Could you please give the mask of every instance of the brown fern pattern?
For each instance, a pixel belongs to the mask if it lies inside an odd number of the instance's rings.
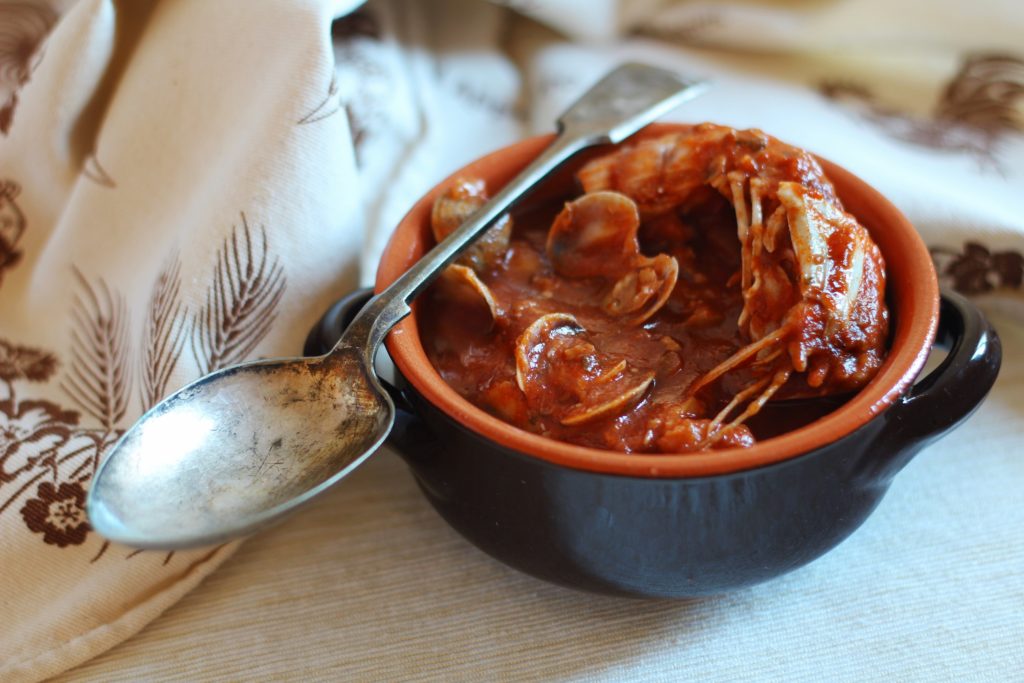
[[[45,2],[13,2],[0,3],[0,134],[7,135],[13,123],[19,91],[30,78],[41,57],[41,45],[57,20],[57,12]]]
[[[180,299],[181,279],[181,264],[177,253],[171,256],[154,283],[149,300],[144,332],[144,342],[141,373],[141,404],[144,412],[165,397],[168,382],[177,365],[186,340],[188,329],[186,324],[187,312]]]
[[[1024,132],[1024,122],[1016,105],[1024,96],[1024,59],[1018,56],[1003,54],[981,54],[969,56],[944,90],[935,109],[935,119],[956,122],[970,126],[996,137],[1008,132]]]
[[[268,248],[266,231],[262,226],[253,229],[242,212],[240,226],[234,226],[231,234],[218,251],[213,280],[208,290],[204,304],[194,317],[192,346],[201,370],[204,374],[246,359],[269,331],[276,317],[276,309],[283,295],[286,282],[283,268],[278,258],[271,256]]]
[[[74,300],[72,318],[74,323],[71,334],[72,348],[72,361],[70,371],[61,384],[62,388],[83,411],[94,418],[107,433],[113,433],[127,412],[129,373],[128,352],[128,321],[127,309],[123,295],[112,291],[101,277],[93,287],[77,269],[73,270],[79,285],[79,293]]]
[[[887,106],[878,100],[865,85],[846,81],[826,81],[818,87],[827,98],[852,108],[891,137],[912,144],[938,150],[965,153],[975,157],[983,170],[1003,171],[999,161],[1000,143],[1009,135],[1024,133],[1024,125],[1016,106],[1024,99],[1024,59],[1014,55],[994,54],[969,55],[943,90],[929,117],[916,117]]]

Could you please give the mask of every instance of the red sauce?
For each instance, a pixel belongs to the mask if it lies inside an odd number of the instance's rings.
[[[513,217],[511,238],[507,221],[489,235],[420,300],[417,318],[426,353],[444,380],[471,403],[524,430],[580,445],[629,452],[676,452],[745,446],[815,420],[841,404],[847,394],[867,382],[882,362],[888,317],[884,305],[884,266],[880,253],[853,218],[843,212],[832,187],[811,155],[754,131],[736,131],[708,125],[693,128],[688,139],[666,137],[587,164],[577,176],[588,194],[567,204],[541,206]],[[484,200],[483,184],[459,181],[434,208],[433,228],[439,240]],[[792,220],[778,195],[781,183],[798,184],[803,213],[821,220],[809,230],[814,251],[790,242]],[[778,397],[817,394],[829,397],[767,404],[728,422],[759,395],[765,400],[781,387]],[[827,262],[825,283],[807,284],[795,260],[798,250],[805,264]],[[859,283],[858,297],[845,298],[848,277]],[[728,360],[728,371],[698,382]],[[756,227],[738,231],[738,221],[756,222]],[[850,270],[854,253],[866,264]],[[802,297],[802,287],[820,288]]]
[[[453,301],[435,288],[424,294],[417,317],[427,355],[444,380],[469,401],[515,426],[549,437],[586,446],[630,452],[659,452],[673,449],[659,447],[656,426],[649,423],[660,418],[667,407],[677,403],[691,382],[736,352],[744,344],[736,325],[743,302],[736,277],[739,247],[730,206],[722,199],[718,207],[674,225],[666,221],[645,225],[639,234],[642,251],[647,254],[670,253],[680,261],[680,280],[689,286],[676,286],[666,305],[642,326],[625,326],[597,306],[609,284],[601,278],[571,279],[557,276],[544,249],[548,231],[559,204],[516,217],[512,240],[504,258],[477,272],[507,316],[491,329],[481,307]],[[555,410],[532,409],[516,382],[514,350],[517,337],[540,315],[562,311],[576,316],[600,354],[626,361],[632,369],[654,372],[654,384],[646,397],[625,413],[574,426],[562,425]],[[835,408],[834,402],[801,409],[799,417],[787,410],[771,409],[751,421],[755,435],[762,439],[777,433],[780,417],[790,430]],[[710,396],[704,396],[705,414],[718,412],[746,377],[741,373],[730,377]],[[675,231],[686,230],[688,242],[682,247]]]

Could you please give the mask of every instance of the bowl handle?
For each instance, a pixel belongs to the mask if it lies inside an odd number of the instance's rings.
[[[304,343],[303,354],[307,356],[316,356],[324,354],[332,349],[346,327],[350,324],[352,320],[373,295],[373,288],[366,287],[355,290],[345,295],[330,307],[310,330]]]
[[[332,349],[344,330],[374,294],[373,288],[361,288],[347,294],[332,305],[311,329],[305,342],[303,353],[307,356],[321,355]],[[383,387],[391,397],[396,407],[395,425],[387,439],[404,452],[413,452],[417,449],[409,447],[418,444],[422,446],[426,439],[432,438],[401,391],[383,378],[379,378]]]
[[[919,381],[884,414],[886,424],[876,443],[881,448],[872,450],[876,456],[879,451],[892,454],[885,458],[870,458],[871,477],[890,478],[902,469],[918,451],[960,424],[976,410],[991,389],[999,371],[1002,355],[1001,343],[996,332],[980,310],[964,296],[944,287],[941,294],[939,328],[935,344],[950,349],[940,365]]]

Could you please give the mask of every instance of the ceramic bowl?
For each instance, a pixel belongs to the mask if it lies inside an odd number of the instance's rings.
[[[998,338],[977,307],[953,292],[940,292],[929,252],[908,220],[874,189],[837,165],[821,160],[846,207],[870,230],[887,263],[887,296],[891,313],[891,346],[885,363],[872,381],[838,409],[802,427],[747,448],[692,454],[629,455],[568,444],[517,429],[467,402],[441,379],[424,354],[415,312],[399,324],[385,342],[397,369],[394,393],[400,414],[391,440],[411,468],[426,497],[448,523],[478,547],[507,564],[541,578],[579,589],[638,596],[686,597],[719,593],[767,580],[810,562],[842,541],[861,524],[881,500],[893,476],[922,448],[957,425],[976,409],[995,380],[1002,357]],[[431,247],[430,207],[448,179],[423,197],[398,225],[380,261],[376,290],[388,285]],[[552,139],[548,135],[514,144],[477,160],[454,174],[484,178],[492,190],[507,182]],[[324,353],[371,292],[363,290],[339,300],[310,334],[307,353]],[[569,195],[576,161],[550,180],[534,198]],[[944,362],[915,384],[938,334],[949,350]],[[673,124],[655,124],[638,135],[655,135],[673,129]]]

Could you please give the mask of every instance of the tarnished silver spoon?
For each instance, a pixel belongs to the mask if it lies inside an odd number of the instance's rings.
[[[209,544],[245,535],[283,516],[346,476],[380,446],[394,424],[394,405],[374,373],[373,358],[388,331],[410,312],[409,302],[515,202],[572,155],[594,145],[618,142],[704,89],[702,84],[689,82],[666,70],[630,63],[607,75],[566,111],[558,121],[558,135],[546,150],[465,222],[385,290],[369,301],[330,353],[320,357],[275,359],[240,364],[212,373],[184,387],[143,415],[115,446],[95,474],[87,501],[87,511],[92,527],[106,538],[140,548],[175,549]]]

